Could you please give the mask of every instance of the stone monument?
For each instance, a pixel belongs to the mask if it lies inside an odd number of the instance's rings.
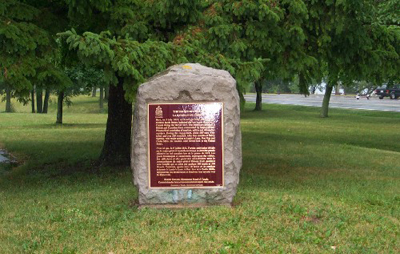
[[[239,179],[239,173],[242,163],[240,121],[240,106],[238,93],[236,89],[236,82],[228,72],[207,67],[197,64],[189,63],[170,67],[164,72],[158,74],[139,87],[135,106],[134,115],[131,163],[134,183],[138,191],[138,202],[141,207],[198,207],[212,205],[230,205],[235,195]]]

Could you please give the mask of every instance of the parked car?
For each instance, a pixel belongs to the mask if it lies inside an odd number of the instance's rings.
[[[378,87],[375,91],[375,94],[380,98],[378,99],[382,99],[385,97],[390,97],[390,99],[396,99],[400,97],[400,85],[396,85],[391,88],[382,87]]]

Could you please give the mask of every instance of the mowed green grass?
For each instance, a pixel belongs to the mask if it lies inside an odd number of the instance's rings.
[[[94,170],[92,164],[100,152],[104,136],[106,115],[85,111],[86,107],[96,108],[98,100],[88,97],[79,97],[65,113],[65,126],[55,126],[55,113],[44,115],[24,113],[0,114],[0,145],[23,160],[23,164],[13,169],[3,167],[0,172],[0,253],[251,253],[400,253],[400,117],[398,113],[359,111],[332,109],[328,119],[319,119],[319,108],[279,105],[264,105],[264,112],[251,112],[253,104],[248,104],[242,114],[243,164],[238,192],[232,208],[216,207],[197,209],[169,210],[138,209],[134,204],[137,194],[132,184],[130,169],[112,169]]]

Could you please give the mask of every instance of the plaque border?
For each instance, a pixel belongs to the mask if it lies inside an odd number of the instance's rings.
[[[224,165],[225,164],[224,157],[224,102],[218,101],[201,101],[197,102],[159,102],[161,103],[153,102],[147,102],[147,120],[146,124],[147,130],[147,154],[148,158],[147,159],[148,181],[148,188],[156,190],[169,189],[221,189],[225,187],[225,181],[224,172],[225,174]],[[180,104],[210,104],[213,103],[219,103],[222,105],[221,110],[221,138],[222,142],[221,146],[222,152],[222,159],[221,157],[222,165],[222,186],[204,186],[182,187],[151,187],[151,179],[150,156],[150,144],[149,113],[149,109],[150,105],[157,105]]]

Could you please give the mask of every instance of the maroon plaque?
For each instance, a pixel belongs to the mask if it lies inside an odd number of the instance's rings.
[[[149,182],[150,188],[200,188],[223,187],[223,103],[219,102],[210,102],[208,103],[197,103],[167,104],[169,103],[148,104],[148,126],[149,148]]]

